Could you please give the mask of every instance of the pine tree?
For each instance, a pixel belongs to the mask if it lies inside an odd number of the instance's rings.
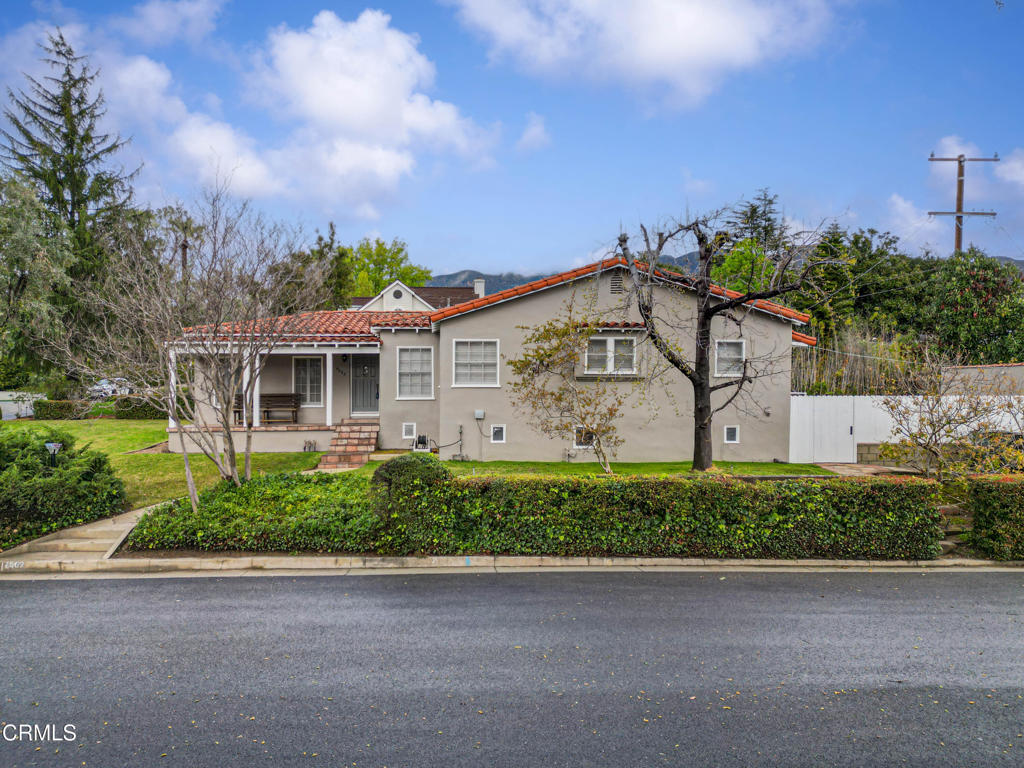
[[[26,75],[29,90],[16,93],[8,87],[9,106],[3,111],[11,128],[1,130],[0,163],[35,184],[41,199],[53,215],[61,220],[71,234],[74,256],[69,275],[73,280],[95,278],[102,268],[102,250],[96,245],[95,226],[109,216],[123,211],[131,199],[131,180],[134,175],[110,164],[112,157],[128,143],[119,136],[103,133],[98,125],[105,113],[103,94],[94,88],[99,73],[90,67],[86,57],[77,55],[58,28],[41,47],[45,54],[41,59],[54,73],[39,79]]]

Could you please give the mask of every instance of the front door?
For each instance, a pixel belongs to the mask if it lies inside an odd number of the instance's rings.
[[[379,410],[379,357],[375,355],[351,355],[352,374],[351,378],[352,384],[352,403],[351,410],[352,414],[377,414]]]

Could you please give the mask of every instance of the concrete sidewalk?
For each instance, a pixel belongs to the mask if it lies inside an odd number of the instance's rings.
[[[18,560],[16,555],[4,556],[0,561],[0,579],[9,578],[164,576],[321,575],[418,575],[434,573],[491,573],[609,571],[655,572],[676,571],[875,571],[882,572],[915,570],[922,571],[963,572],[983,570],[1008,571],[1019,570],[1023,564],[961,558],[950,558],[927,561],[826,560],[822,559],[778,560],[671,558],[505,556],[446,556],[406,557],[274,555],[225,556],[213,553],[199,557],[127,558],[67,558]]]

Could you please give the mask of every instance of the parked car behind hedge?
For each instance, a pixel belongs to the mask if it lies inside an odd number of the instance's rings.
[[[67,432],[51,429],[20,429],[0,428],[0,549],[6,549],[21,541],[39,536],[67,526],[88,522],[122,512],[125,505],[125,492],[123,484],[113,471],[106,456],[96,451],[76,448],[74,438]],[[47,442],[63,444],[54,458],[55,466],[51,466],[50,455],[45,446]]]

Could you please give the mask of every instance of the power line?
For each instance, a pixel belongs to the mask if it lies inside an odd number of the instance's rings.
[[[943,216],[950,215],[955,217],[954,252],[962,252],[963,216],[981,216],[994,217],[996,212],[964,211],[963,206],[965,170],[967,162],[998,162],[999,158],[997,153],[990,158],[969,158],[962,154],[955,157],[936,157],[933,151],[929,158],[929,162],[957,162],[957,168],[956,207],[955,211],[929,211],[928,216]]]

